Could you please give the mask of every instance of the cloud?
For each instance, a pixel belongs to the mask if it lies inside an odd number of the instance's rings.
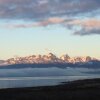
[[[99,34],[100,22],[100,21],[96,21],[96,17],[100,15],[100,0],[0,0],[0,20],[7,20],[12,21],[17,20],[21,20],[25,21],[26,23],[21,24],[11,23],[10,27],[19,28],[38,27],[42,26],[42,27],[55,24],[62,24],[60,25],[65,26],[68,28],[78,27],[82,28],[79,30],[75,30],[74,34],[83,35],[95,34]],[[95,18],[91,20],[90,16],[94,17]],[[84,20],[80,20],[80,18],[84,19]],[[87,20],[85,20],[85,18],[89,19]],[[27,22],[30,22],[30,24],[28,23]],[[9,25],[8,26],[9,28]]]
[[[6,25],[6,27],[11,28],[24,28],[37,27],[42,27],[54,24],[60,24],[64,22],[65,20],[65,19],[57,17],[52,17],[50,18],[49,18],[43,21],[34,22],[29,24],[24,24],[26,23],[22,24],[10,24]]]
[[[74,31],[74,34],[77,35],[89,35],[96,34],[100,34],[100,20],[98,19],[86,19],[82,20],[78,19],[80,20],[74,20],[66,24],[66,26],[69,26],[73,28],[74,27],[81,27],[79,29]]]
[[[80,20],[74,20],[68,23],[74,25],[79,25],[89,28],[100,27],[100,20],[98,19],[86,19],[82,20],[78,19]]]
[[[23,24],[8,24],[7,23],[6,28],[25,28],[40,27],[45,27],[49,25],[53,25],[58,24],[62,25],[62,27],[64,27],[70,30],[70,29],[73,30],[73,34],[76,35],[81,35],[79,36],[87,35],[98,34],[99,36],[100,32],[100,19],[81,19],[83,20],[79,19],[71,19],[67,18],[69,19],[57,17],[52,17],[50,18],[49,18],[43,21],[40,21],[27,24],[23,23],[25,24],[21,23]]]
[[[100,27],[98,30],[97,28],[91,29],[82,28],[80,31],[75,31],[75,33],[73,34],[82,36],[87,35],[91,35],[96,34],[100,35]]]
[[[43,19],[48,18],[54,16],[72,16],[72,15],[76,16],[78,14],[86,14],[90,12],[90,13],[95,10],[100,9],[100,1],[98,0],[83,0],[85,1],[81,0],[0,0],[0,18],[3,19],[21,19],[38,20],[45,20]]]
[[[64,22],[65,20],[65,19],[58,17],[50,17],[52,18],[48,18],[48,19],[38,23],[39,26],[46,26],[52,24],[60,24]]]

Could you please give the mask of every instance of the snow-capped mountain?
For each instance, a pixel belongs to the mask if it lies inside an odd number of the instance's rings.
[[[44,63],[42,64],[55,63],[84,63],[89,62],[95,60],[100,61],[98,59],[89,57],[90,56],[84,57],[70,57],[70,56],[66,54],[67,55],[63,55],[60,57],[58,57],[52,53],[50,53],[46,55],[34,55],[23,57],[19,57],[11,58],[5,61],[3,60],[0,61],[0,65],[3,64],[1,65],[5,64],[3,65],[8,64],[39,64]]]
[[[8,64],[8,62],[4,60],[0,60],[0,65],[4,65]]]

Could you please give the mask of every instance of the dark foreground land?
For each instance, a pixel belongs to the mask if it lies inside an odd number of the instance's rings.
[[[81,80],[67,83],[61,84],[63,85],[53,86],[39,87],[27,88],[23,88],[7,89],[1,89],[0,92],[0,100],[100,100],[100,79],[88,79],[86,80]]]

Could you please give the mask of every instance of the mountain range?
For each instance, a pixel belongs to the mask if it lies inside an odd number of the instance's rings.
[[[58,63],[70,63],[74,64],[79,63],[88,63],[86,62],[91,63],[93,62],[91,61],[100,61],[99,59],[93,58],[89,56],[83,57],[70,57],[68,54],[64,55],[60,56],[62,57],[58,57],[52,53],[50,53],[46,55],[33,55],[24,57],[20,57],[10,58],[6,60],[0,60],[0,65],[6,65],[21,64],[43,64]]]

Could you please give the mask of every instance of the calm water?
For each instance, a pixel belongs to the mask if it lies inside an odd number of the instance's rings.
[[[17,87],[15,88],[20,87],[30,87],[43,86],[56,85],[61,83],[62,82],[66,82],[76,80],[82,79],[95,78],[100,78],[100,76],[98,75],[92,75],[94,76],[91,75],[89,76],[56,76],[42,77],[12,77],[6,78],[8,77],[4,78],[0,78],[0,88],[13,88]]]
[[[54,85],[61,84],[61,82],[66,82],[76,80],[82,79],[93,78],[100,78],[100,69],[96,69],[80,68],[69,68],[71,67],[63,69],[54,67],[51,68],[31,68],[15,69],[0,69],[0,88],[7,88],[24,87],[28,87],[43,86]]]

